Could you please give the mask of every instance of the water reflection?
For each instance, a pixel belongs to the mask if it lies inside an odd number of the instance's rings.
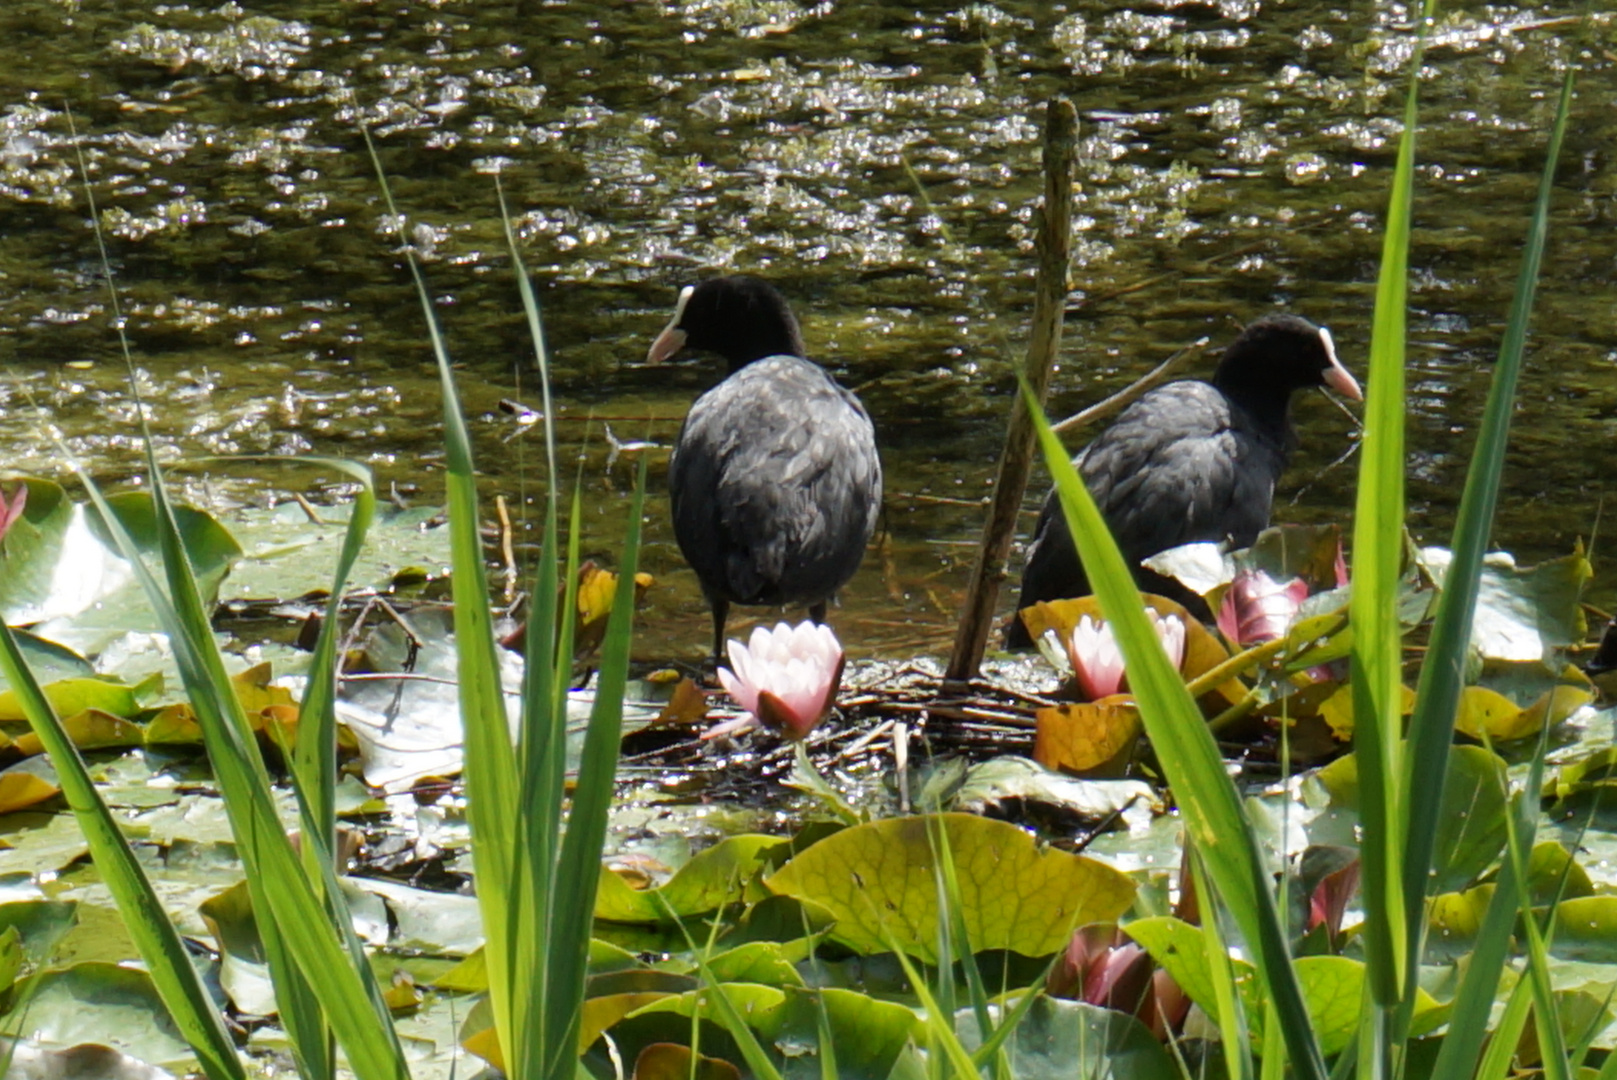
[[[670,443],[687,402],[720,376],[715,362],[651,371],[637,364],[679,284],[717,267],[766,273],[802,312],[810,350],[859,391],[880,427],[891,491],[883,541],[846,597],[849,646],[890,651],[943,647],[999,439],[1030,296],[1038,102],[1069,93],[1083,116],[1074,300],[1052,411],[1074,412],[1199,336],[1227,343],[1240,322],[1279,305],[1331,325],[1345,359],[1361,371],[1382,211],[1411,36],[1403,4],[1326,11],[1232,0],[1216,3],[976,4],[938,8],[751,0],[603,4],[450,0],[390,9],[335,2],[160,6],[17,0],[0,10],[0,30],[30,61],[0,70],[0,323],[14,380],[0,386],[0,453],[16,471],[60,472],[46,421],[109,477],[138,469],[132,410],[78,170],[82,151],[165,459],[224,452],[335,453],[368,461],[415,498],[435,495],[437,409],[424,333],[357,124],[369,124],[463,376],[491,488],[516,495],[540,458],[495,407],[519,387],[531,350],[508,271],[492,173],[498,173],[540,288],[559,372],[560,428],[583,461],[593,553],[610,555],[629,473],[602,436]],[[1498,541],[1536,560],[1591,532],[1608,480],[1601,447],[1617,444],[1617,334],[1612,317],[1613,63],[1580,46],[1574,6],[1508,4],[1448,15],[1426,60],[1411,348],[1412,525],[1432,540],[1447,527],[1506,309],[1559,71],[1571,58],[1584,65],[1583,102],[1567,148]],[[1284,520],[1346,519],[1351,504],[1353,424],[1313,398],[1297,409],[1306,442],[1276,508]],[[700,655],[702,606],[655,499],[647,560],[666,586],[653,592],[645,649]],[[225,500],[268,499],[287,477],[213,466],[196,492]],[[1614,577],[1603,576],[1591,598],[1611,607]]]

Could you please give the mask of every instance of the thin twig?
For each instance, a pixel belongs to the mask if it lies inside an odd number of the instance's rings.
[[[501,494],[496,496],[495,508],[499,526],[500,549],[503,562],[504,593],[506,604],[513,602],[517,586],[518,572],[514,556],[513,538],[514,533],[506,497]]]
[[[1053,425],[1052,429],[1059,434],[1076,428],[1080,428],[1116,413],[1184,367],[1205,349],[1210,339],[1204,336],[1176,351],[1154,369],[1124,389]]]

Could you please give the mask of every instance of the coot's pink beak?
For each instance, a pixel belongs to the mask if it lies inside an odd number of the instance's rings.
[[[653,342],[647,354],[647,363],[655,364],[663,362],[674,356],[685,346],[687,334],[679,325],[683,317],[686,305],[693,291],[693,287],[687,286],[680,293],[673,316],[670,321]]]
[[[1364,396],[1360,385],[1353,375],[1342,365],[1337,357],[1333,339],[1327,329],[1321,327],[1320,334],[1331,364],[1323,373],[1322,377],[1326,386],[1353,401],[1364,401]]]

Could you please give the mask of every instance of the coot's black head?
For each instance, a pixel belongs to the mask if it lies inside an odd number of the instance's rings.
[[[672,320],[652,344],[646,360],[652,363],[663,361],[685,348],[714,352],[726,358],[731,373],[756,360],[775,355],[806,356],[800,330],[784,298],[766,282],[750,276],[713,277],[681,291]]]
[[[1225,352],[1212,381],[1220,390],[1249,409],[1284,425],[1289,398],[1294,391],[1325,386],[1352,400],[1363,400],[1363,393],[1355,377],[1339,362],[1329,331],[1293,314],[1270,314],[1250,323]]]

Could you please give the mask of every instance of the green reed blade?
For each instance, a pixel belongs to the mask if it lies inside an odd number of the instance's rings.
[[[241,858],[276,991],[278,1008],[301,1072],[311,1080],[325,1080],[335,1074],[333,1031],[348,1053],[350,1067],[361,1080],[395,1080],[406,1075],[402,1051],[392,1027],[390,1014],[358,941],[327,856],[309,860],[322,874],[315,880],[306,877],[276,809],[263,761],[226,671],[180,536],[135,379],[131,378],[147,461],[153,510],[168,589],[164,590],[96,485],[75,461],[74,467],[106,529],[133,570],[168,637],[199,724]],[[100,230],[96,230],[113,311],[119,313],[118,297]],[[115,323],[125,362],[133,376],[132,355],[120,316]],[[306,829],[306,843],[323,846],[319,830]],[[310,807],[300,799],[300,810],[307,828]]]
[[[181,939],[110,811],[102,800],[77,749],[32,674],[10,627],[0,622],[0,669],[56,770],[62,794],[77,819],[98,872],[111,893],[167,1011],[195,1053],[204,1073],[212,1080],[245,1080],[245,1071],[228,1032]]]
[[[1387,213],[1373,318],[1364,427],[1353,540],[1350,618],[1353,631],[1350,678],[1354,718],[1354,747],[1360,781],[1361,853],[1366,975],[1376,1012],[1396,1006],[1403,992],[1408,953],[1403,894],[1402,688],[1401,677],[1402,646],[1397,601],[1404,549],[1405,391],[1405,348],[1409,242],[1418,111],[1418,81],[1425,22],[1412,61],[1400,142]],[[1384,1016],[1369,1015],[1376,1061],[1391,1051]]]
[[[324,1025],[328,1020],[360,1080],[396,1080],[408,1075],[388,1010],[370,968],[352,962],[361,951],[333,876],[316,885],[308,879],[277,812],[266,769],[225,669],[175,525],[160,473],[153,471],[151,483],[169,590],[163,588],[145,564],[142,555],[93,482],[81,476],[109,534],[130,565],[169,636],[181,677],[195,712],[245,869],[255,911],[269,915],[260,920],[260,932],[273,961],[297,962],[275,972],[278,1006],[296,1011],[293,1020],[312,1041],[297,1048],[301,1066],[316,1070],[323,1059]]]
[[[306,861],[322,851],[329,856],[335,851],[335,786],[337,778],[337,725],[335,709],[342,603],[351,572],[360,555],[375,512],[374,478],[371,470],[360,464],[333,458],[300,458],[299,463],[344,472],[357,483],[324,617],[311,657],[303,699],[300,704],[293,768],[302,804],[307,808],[307,831],[321,838],[322,845],[310,845],[303,850]]]
[[[1569,68],[1565,75],[1529,227],[1513,301],[1459,508],[1451,544],[1453,556],[1439,601],[1417,689],[1404,782],[1409,795],[1404,880],[1408,939],[1414,944],[1422,941],[1426,924],[1426,896],[1458,701],[1464,685],[1464,672],[1483,559],[1496,510],[1512,415],[1543,252],[1546,244],[1554,177],[1570,112],[1575,70]],[[1496,984],[1503,955],[1491,959],[1492,975],[1478,976]],[[1411,968],[1407,993],[1412,994],[1416,969]]]
[[[453,624],[456,642],[458,694],[464,737],[464,776],[479,907],[482,916],[491,1008],[510,1076],[531,1076],[532,1051],[523,1026],[512,1019],[528,989],[519,957],[534,952],[533,934],[525,930],[536,892],[531,861],[524,856],[522,818],[514,809],[523,805],[517,758],[506,713],[478,519],[478,501],[471,445],[449,359],[426,283],[399,226],[399,233],[440,377],[446,461],[446,502],[451,542]],[[402,223],[375,146],[364,132],[387,208],[394,223]]]
[[[589,940],[601,867],[601,853],[614,793],[635,610],[635,580],[640,546],[647,463],[641,456],[620,559],[618,584],[602,645],[592,708],[567,825],[554,881],[556,894],[551,906],[546,958],[550,1000],[544,1027],[549,1056],[544,1075],[560,1080],[576,1073],[576,1044],[582,1009]]]
[[[1312,1080],[1324,1080],[1325,1066],[1294,970],[1274,902],[1269,871],[1216,744],[1177,670],[1171,665],[1145,615],[1140,594],[1104,520],[1026,384],[1022,389],[1070,530],[1105,617],[1113,629],[1145,728],[1185,820],[1187,835],[1201,853],[1210,878],[1240,930],[1279,1013],[1296,1075]]]

